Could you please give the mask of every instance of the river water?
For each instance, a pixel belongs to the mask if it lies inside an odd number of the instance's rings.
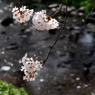
[[[20,71],[21,63],[21,59],[27,51],[29,57],[34,55],[35,53],[39,56],[41,60],[44,60],[46,57],[59,32],[61,27],[64,23],[64,17],[66,16],[60,17],[60,15],[63,15],[61,11],[57,18],[60,22],[60,26],[57,30],[49,31],[37,31],[34,27],[31,22],[31,19],[30,21],[23,24],[18,23],[14,20],[11,24],[7,25],[4,25],[0,24],[0,68],[1,66],[0,73],[0,79],[4,80],[13,84],[16,86],[21,87],[25,87],[30,95],[94,95],[95,93],[95,58],[94,31],[94,24],[88,23],[83,23],[81,19],[83,17],[73,17],[69,16],[67,22],[66,26],[62,33],[61,34],[57,43],[53,49],[51,53],[49,58],[43,68],[38,74],[36,78],[36,81],[31,82],[23,81],[22,76],[23,78],[23,72]],[[9,5],[5,3],[0,3],[0,22],[9,17],[12,18],[12,14],[11,12],[13,5],[11,2],[10,5]],[[49,15],[52,13],[51,9],[47,9]],[[39,6],[40,5],[36,5],[35,10],[39,10]],[[46,6],[43,5],[41,6],[42,8]]]

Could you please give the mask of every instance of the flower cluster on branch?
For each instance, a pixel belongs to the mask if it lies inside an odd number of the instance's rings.
[[[39,12],[35,12],[33,17],[32,20],[33,23],[36,29],[41,30],[45,30],[54,29],[58,27],[59,25],[58,21],[52,18],[46,14],[46,10],[43,10]],[[33,9],[29,10],[30,9],[26,9],[26,6],[22,6],[21,8],[16,8],[18,7],[13,8],[12,13],[13,11],[13,18],[17,20],[16,21],[20,22],[21,23],[25,22],[29,20],[30,20],[30,19],[33,14],[34,9],[33,11]]]
[[[58,21],[52,18],[46,14],[46,10],[43,10],[39,12],[35,12],[33,16],[34,9],[33,11],[33,9],[30,10],[25,8],[27,7],[25,6],[20,7],[22,8],[16,8],[18,7],[13,8],[12,12],[13,14],[13,18],[17,21],[21,23],[23,23],[29,20],[30,20],[30,19],[32,16],[33,14],[32,22],[33,22],[34,25],[36,29],[41,30],[45,30],[54,29],[58,27],[59,25]],[[38,62],[38,58],[40,57],[36,57],[36,55],[34,56],[36,60],[35,61],[32,57],[30,58],[27,57],[27,54],[25,54],[25,55],[22,59],[23,66],[21,67],[21,71],[24,71],[25,77],[24,75],[23,79],[29,81],[35,80],[35,76],[36,72],[40,70],[42,67],[42,63],[41,65],[39,60]]]
[[[33,16],[32,20],[33,24],[34,25],[36,29],[41,30],[48,30],[57,28],[59,26],[59,22],[55,19],[52,18],[53,16],[59,12],[62,8],[64,1],[65,0],[62,0],[62,3],[60,9],[50,17],[50,16],[46,14],[46,10],[42,10],[38,12],[35,12],[34,11],[33,9],[29,10],[30,9],[26,9],[26,6],[22,6],[21,8],[16,8],[18,7],[13,8],[12,12],[13,14],[13,18],[17,21],[21,23],[23,23],[29,20],[31,20],[29,19]],[[33,57],[29,58],[26,53],[25,55],[22,59],[23,66],[21,67],[21,71],[24,71],[25,77],[24,75],[23,79],[29,81],[35,80],[35,76],[37,71],[41,71],[40,70],[47,60],[51,52],[51,51],[56,43],[59,37],[59,36],[63,30],[66,24],[68,14],[67,9],[68,4],[68,0],[67,0],[66,9],[66,15],[65,19],[64,24],[59,32],[57,37],[48,54],[48,55],[44,61],[42,65],[40,61],[37,60],[40,58],[35,56],[37,55],[34,55],[35,59],[31,58]],[[91,11],[84,20],[84,23],[85,21],[93,10],[94,10],[95,0],[94,0],[94,4],[92,9]],[[34,14],[32,13],[34,12]]]
[[[46,10],[43,10],[39,12],[35,12],[34,16],[33,17],[32,21],[35,26],[36,29],[41,30],[45,30],[54,29],[58,27],[59,26],[59,22],[58,24],[57,20],[53,19],[46,14]]]
[[[37,55],[34,55],[35,59],[31,58],[33,57],[29,58],[27,55],[27,52],[24,57],[22,59],[23,66],[21,67],[21,71],[24,71],[25,76],[23,78],[24,80],[31,81],[35,80],[35,75],[38,70],[39,72],[42,67],[42,64],[39,63],[41,62],[37,60],[40,58],[35,56]]]
[[[16,21],[20,22],[21,23],[25,22],[29,20],[30,20],[31,16],[33,15],[33,11],[35,10],[31,9],[33,10],[26,9],[26,6],[22,6],[21,8],[16,8],[18,7],[13,8],[12,13],[13,11],[13,18],[17,20]]]

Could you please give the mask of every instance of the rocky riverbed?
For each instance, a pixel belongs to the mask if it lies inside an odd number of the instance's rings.
[[[29,58],[35,54],[39,56],[41,60],[45,60],[46,57],[59,32],[64,23],[65,15],[66,15],[65,10],[65,4],[62,8],[62,11],[54,17],[60,22],[60,26],[56,29],[48,31],[39,31],[35,29],[33,25],[31,20],[23,24],[21,24],[12,19],[12,15],[11,11],[13,6],[13,3],[8,4],[1,2],[3,3],[0,3],[0,54],[0,79],[11,83],[19,87],[25,87],[30,95],[94,95],[95,93],[95,40],[95,24],[94,26],[95,20],[95,13],[93,12],[90,16],[86,21],[87,22],[82,22],[82,19],[85,18],[84,12],[85,8],[84,6],[77,9],[73,6],[69,6],[68,10],[68,14],[69,14],[65,28],[61,34],[57,43],[53,49],[51,53],[49,58],[43,68],[38,74],[36,78],[36,81],[31,82],[23,81],[23,72],[20,71],[21,63],[21,59],[27,51]],[[35,10],[35,11],[40,9],[47,9],[47,13],[50,15],[60,8],[60,5],[59,5],[55,3],[44,6],[44,4],[40,5],[30,6],[33,8],[34,6]]]

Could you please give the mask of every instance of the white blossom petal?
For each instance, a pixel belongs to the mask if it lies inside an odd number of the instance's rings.
[[[42,67],[42,63],[41,65],[39,60],[38,62],[38,58],[40,57],[36,57],[36,55],[33,56],[37,59],[35,60],[34,61],[33,57],[29,57],[31,58],[27,57],[27,52],[24,57],[22,59],[23,66],[21,66],[21,71],[24,71],[25,76],[23,78],[24,80],[31,81],[35,80],[35,75],[38,70],[39,72]]]
[[[21,23],[25,22],[29,20],[30,20],[31,16],[33,15],[33,11],[35,10],[31,9],[33,10],[26,9],[26,6],[22,6],[20,9],[16,7],[15,8],[14,7],[12,11],[13,13],[13,18],[17,20],[16,21],[20,22]]]
[[[35,12],[35,13],[33,17],[32,21],[36,29],[41,30],[45,30],[54,29],[58,27],[59,26],[59,22],[58,24],[57,20],[51,18],[47,15],[46,14],[46,10],[43,10],[39,12]]]

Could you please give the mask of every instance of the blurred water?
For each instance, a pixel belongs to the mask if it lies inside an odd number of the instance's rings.
[[[49,32],[41,31],[41,32],[34,29],[32,25],[30,23],[26,23],[29,25],[27,25],[16,23],[15,22],[9,26],[5,27],[1,25],[0,26],[0,54],[1,70],[4,71],[11,71],[9,72],[0,72],[0,79],[3,79],[16,85],[20,85],[27,88],[28,92],[30,93],[29,95],[77,95],[88,95],[88,93],[93,92],[95,88],[95,85],[92,85],[95,83],[93,78],[92,84],[90,81],[90,86],[88,80],[86,81],[87,77],[91,78],[88,76],[83,76],[84,73],[88,73],[87,71],[88,65],[91,70],[91,64],[95,64],[93,55],[94,55],[95,51],[93,46],[93,39],[92,35],[86,33],[83,35],[78,39],[80,43],[81,44],[70,42],[69,43],[68,37],[71,32],[68,28],[68,30],[64,29],[64,32],[61,33],[61,36],[53,50],[47,62],[43,68],[38,74],[36,80],[37,81],[31,82],[24,81],[22,80],[23,74],[19,71],[21,63],[21,59],[26,52],[31,56],[32,56],[36,51],[38,56],[39,55],[42,60],[44,60],[49,50],[57,35],[57,33],[53,35],[49,34]],[[73,20],[77,21],[76,24],[80,24],[80,28],[88,28],[85,26],[81,26],[81,22],[79,22],[79,19],[74,19],[70,17],[70,19],[68,18],[67,26],[72,26],[73,23],[74,27],[75,27]],[[3,9],[4,9],[2,13],[0,16],[1,19],[6,19],[2,17],[7,14],[7,16],[9,11],[7,9],[11,7],[9,5],[7,8],[6,4]],[[15,2],[15,0],[3,0],[7,2],[11,1]],[[25,29],[30,29],[30,32],[26,33]],[[84,70],[84,65],[86,65],[85,67],[87,67],[85,71],[82,70]],[[94,69],[95,69],[95,65],[94,65],[92,69]],[[90,75],[91,77],[92,70],[91,71]],[[12,14],[10,14],[11,16],[12,18]],[[88,84],[89,86],[87,87]]]

